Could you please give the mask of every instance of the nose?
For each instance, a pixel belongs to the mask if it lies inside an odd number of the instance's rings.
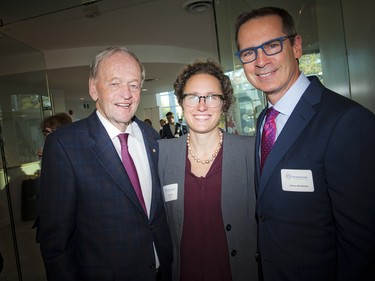
[[[257,55],[256,62],[257,66],[262,67],[267,64],[268,60],[268,56],[265,53],[260,47],[257,51]]]
[[[131,91],[129,85],[124,85],[121,87],[121,91],[120,92],[122,96],[128,99],[132,97]]]
[[[202,96],[200,98],[199,96],[198,109],[200,111],[205,111],[207,108],[206,102],[206,98]]]

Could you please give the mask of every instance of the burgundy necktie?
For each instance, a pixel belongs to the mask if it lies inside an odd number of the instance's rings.
[[[276,125],[275,120],[279,112],[272,107],[267,109],[266,115],[266,119],[263,127],[261,145],[261,168],[260,170],[262,171],[265,162],[270,152],[275,141],[276,135]]]
[[[120,139],[121,149],[121,154],[122,162],[127,173],[130,179],[135,191],[142,206],[146,214],[147,214],[147,212],[139,180],[135,165],[131,156],[128,149],[128,138],[129,134],[127,133],[123,133],[118,135],[119,141]]]

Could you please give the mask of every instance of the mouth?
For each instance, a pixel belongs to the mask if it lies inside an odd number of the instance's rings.
[[[274,71],[269,72],[265,73],[257,74],[258,77],[262,78],[266,78],[270,76],[276,72]]]
[[[194,115],[194,118],[200,120],[208,120],[210,117],[210,115]]]
[[[130,107],[130,103],[118,103],[115,105],[123,108],[129,108]]]

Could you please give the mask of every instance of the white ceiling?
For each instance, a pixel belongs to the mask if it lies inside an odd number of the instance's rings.
[[[98,0],[90,2],[86,0],[66,0],[62,1],[50,0],[0,0],[0,57],[22,54],[26,50],[17,41],[42,52],[45,58],[49,87],[53,90],[63,91],[67,100],[77,101],[82,97],[89,101],[88,86],[89,65],[97,52],[111,45],[125,45],[134,51],[145,65],[147,82],[143,85],[147,90],[143,95],[151,94],[171,90],[177,74],[185,64],[197,58],[218,59],[214,9],[211,8],[201,13],[190,13],[183,9],[184,4],[194,2],[209,3],[214,0]],[[296,19],[297,27],[304,38],[305,50],[317,47],[316,28],[314,21],[314,0],[296,0],[294,1],[282,1],[282,6],[292,13]],[[230,0],[224,1],[215,0],[217,4],[229,3],[234,10],[243,10],[266,5],[280,5],[278,0]],[[25,72],[28,64],[33,66],[33,62],[23,60],[18,66],[0,67],[0,76],[16,67]],[[5,40],[9,37],[16,40]]]
[[[89,66],[94,55],[100,50],[112,45],[124,45],[133,50],[144,64],[146,69],[146,79],[151,79],[143,86],[148,90],[142,94],[153,94],[171,89],[177,74],[183,65],[199,57],[204,57],[217,59],[217,52],[214,19],[214,13],[212,8],[202,13],[189,13],[183,9],[184,0],[98,0],[91,4],[84,4],[85,0],[66,0],[62,1],[40,0],[27,0],[5,1],[1,0],[0,5],[1,33],[42,52],[45,57],[50,89],[64,91],[66,100],[77,100],[83,97],[90,101],[87,85]],[[0,54],[7,55],[18,52],[17,44],[5,45],[0,42]],[[98,13],[95,17],[88,18],[84,15],[92,14]]]

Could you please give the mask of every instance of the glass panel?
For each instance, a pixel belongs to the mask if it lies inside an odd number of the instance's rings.
[[[245,135],[255,135],[256,123],[257,118],[264,106],[264,97],[261,91],[259,91],[253,87],[251,85],[247,80],[242,68],[231,72],[226,73],[230,78],[232,82],[235,96],[236,96],[236,103],[232,106],[232,110],[227,118],[227,131],[231,133]]]
[[[1,48],[5,48],[12,52],[0,52],[0,123],[1,135],[0,152],[1,160],[0,183],[0,250],[5,259],[4,268],[1,276],[2,280],[46,280],[44,268],[38,245],[35,240],[35,231],[32,227],[38,214],[37,202],[38,186],[38,173],[40,165],[37,153],[38,149],[43,146],[44,139],[40,129],[40,125],[43,115],[51,115],[51,107],[46,78],[44,58],[42,54],[4,35],[1,39]]]
[[[176,96],[174,95],[174,91],[169,91],[171,92],[165,92],[157,94],[157,101],[160,106],[160,119],[165,119],[166,121],[166,115],[169,111],[173,112],[175,118],[175,122],[178,122],[180,118],[183,118],[182,108],[178,105],[178,102]]]

